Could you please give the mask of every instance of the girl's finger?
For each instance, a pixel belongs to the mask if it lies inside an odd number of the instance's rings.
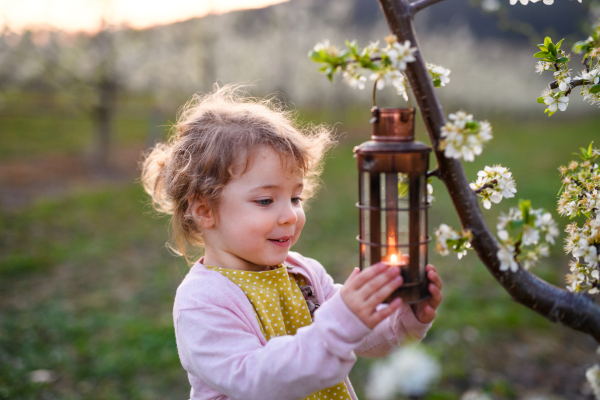
[[[378,263],[360,272],[351,284],[352,288],[356,290],[360,289],[363,285],[371,280],[386,270],[389,267],[383,263]]]
[[[429,301],[430,305],[434,308],[438,307],[442,301],[442,296],[441,292],[438,287],[433,284],[430,283],[429,288],[428,288],[431,295],[431,297]]]
[[[359,294],[362,298],[366,300],[385,285],[395,278],[400,276],[400,271],[398,267],[387,267],[387,269],[380,273],[372,277],[372,279],[367,282],[358,290]]]
[[[344,284],[344,286],[349,285],[360,272],[360,269],[356,267],[355,267],[351,273],[346,280]]]
[[[429,271],[427,275],[428,279],[433,283],[440,289],[442,288],[443,284],[443,283],[441,279],[438,274],[434,271]]]
[[[380,304],[386,299],[399,287],[400,287],[403,281],[402,277],[399,275],[390,280],[384,285],[380,287],[377,291],[373,292],[366,300],[366,304],[374,309],[378,305]]]
[[[434,320],[435,318],[436,312],[431,306],[427,305],[422,309],[421,318],[418,320],[422,323],[428,323]]]
[[[370,324],[373,328],[380,322],[382,321],[398,309],[403,303],[400,298],[396,298],[391,302],[389,303],[388,307],[386,307],[374,312],[370,317]]]

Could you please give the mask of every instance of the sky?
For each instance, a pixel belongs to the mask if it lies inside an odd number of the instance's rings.
[[[260,8],[289,0],[0,0],[0,28],[8,26],[13,30],[18,32],[29,28],[44,27],[50,27],[72,32],[83,31],[92,32],[98,28],[103,14],[112,24],[126,24],[135,28],[144,28],[159,24],[166,24],[206,15],[211,13],[218,14],[240,9]]]

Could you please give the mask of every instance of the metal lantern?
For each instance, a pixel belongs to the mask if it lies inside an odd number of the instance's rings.
[[[355,147],[354,152],[358,161],[359,179],[359,201],[357,205],[359,209],[360,233],[357,238],[360,246],[360,266],[361,270],[380,261],[399,266],[404,282],[386,301],[388,302],[399,296],[407,303],[415,303],[430,297],[425,267],[427,263],[427,246],[431,239],[427,234],[427,210],[430,206],[427,201],[427,172],[431,148],[423,143],[414,140],[414,108],[406,109],[381,109],[373,107],[371,121],[373,128],[372,140]]]

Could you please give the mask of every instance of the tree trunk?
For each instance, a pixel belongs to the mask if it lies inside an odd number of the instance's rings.
[[[107,171],[109,168],[110,158],[116,108],[117,86],[113,80],[109,79],[102,79],[97,87],[99,103],[93,109],[93,113],[92,117],[94,122],[94,129],[96,133],[96,145],[94,151],[94,162],[96,167],[103,171]]]
[[[413,17],[416,12],[443,0],[422,0],[409,4],[403,0],[379,0],[391,31],[397,36],[399,42],[410,41],[411,46],[418,49],[414,54],[416,61],[408,64],[405,72],[419,107],[437,159],[440,179],[445,183],[464,229],[473,232],[472,245],[483,263],[514,300],[533,310],[554,322],[559,322],[566,326],[590,334],[600,343],[600,308],[589,295],[578,293],[573,293],[549,284],[522,268],[515,273],[500,270],[500,265],[497,255],[499,248],[498,242],[485,222],[476,197],[470,186],[462,165],[458,160],[446,158],[443,151],[439,150],[440,131],[446,122],[445,115],[435,91],[431,78],[420,50],[413,23]]]

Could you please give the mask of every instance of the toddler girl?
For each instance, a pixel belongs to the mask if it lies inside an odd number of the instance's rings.
[[[225,86],[204,97],[196,97],[186,106],[177,123],[175,134],[167,144],[158,144],[146,158],[143,168],[143,183],[157,210],[172,214],[172,232],[177,251],[190,260],[189,248],[204,248],[204,256],[195,263],[177,290],[174,308],[174,323],[179,356],[191,382],[191,399],[357,399],[347,376],[356,359],[355,353],[370,356],[384,356],[407,337],[422,338],[430,326],[441,299],[441,280],[432,266],[427,267],[432,297],[413,308],[396,299],[386,306],[380,304],[402,283],[398,268],[377,264],[361,272],[356,267],[343,286],[335,283],[319,263],[289,250],[298,239],[305,222],[303,202],[313,194],[323,155],[332,144],[331,134],[323,126],[302,130],[292,120],[289,113],[269,101],[244,98],[236,87]]]

